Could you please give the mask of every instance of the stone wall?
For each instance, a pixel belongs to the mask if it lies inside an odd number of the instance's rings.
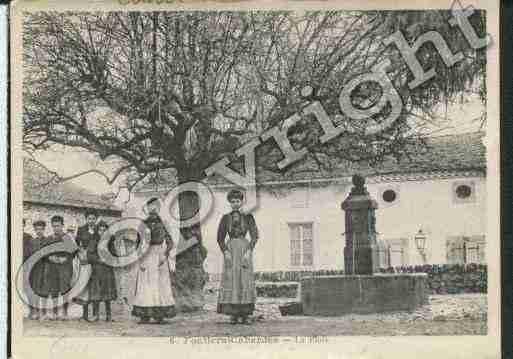
[[[256,282],[256,291],[258,297],[281,298],[296,298],[298,294],[299,282]]]
[[[255,280],[261,282],[299,282],[303,277],[308,276],[315,276],[336,275],[340,275],[344,274],[344,270],[319,270],[315,271],[307,270],[303,270],[299,271],[267,271],[255,272]]]
[[[483,264],[457,264],[429,265],[418,266],[406,266],[384,269],[379,270],[384,273],[428,273],[428,284],[430,289],[433,294],[447,294],[470,293],[487,293],[487,266]]]
[[[441,265],[406,266],[384,269],[379,270],[382,273],[428,273],[427,283],[430,290],[431,294],[487,293],[487,266],[482,264],[454,265],[443,264]],[[255,280],[259,282],[300,282],[302,278],[312,276],[342,275],[344,271],[338,270],[324,270],[320,271],[288,271],[266,272],[255,272]],[[274,293],[281,291],[269,284],[261,285],[259,292],[259,296],[274,296]],[[287,292],[288,296],[292,296],[293,286],[288,286]]]

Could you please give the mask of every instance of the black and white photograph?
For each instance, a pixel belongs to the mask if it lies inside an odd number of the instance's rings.
[[[497,3],[436,1],[438,7],[414,8],[405,2],[384,2],[378,9],[362,3],[361,9],[294,4],[281,7],[178,8],[171,5],[145,10],[128,1],[116,1],[110,9],[94,6],[65,9],[37,3],[13,8],[13,71],[11,136],[12,214],[11,264],[13,318],[19,343],[38,338],[74,338],[93,343],[99,338],[160,338],[171,344],[231,344],[233,338],[244,338],[248,344],[324,345],[336,337],[448,337],[483,344],[475,353],[493,356],[497,339],[498,267],[498,74],[496,26]],[[30,344],[19,345],[20,352],[32,353]]]

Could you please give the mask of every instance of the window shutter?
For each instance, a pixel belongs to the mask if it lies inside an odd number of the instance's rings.
[[[402,257],[402,265],[406,265],[409,264],[409,249],[410,251],[409,244],[410,242],[408,238],[401,238],[400,241],[401,241]]]
[[[464,264],[464,259],[465,254],[464,252],[463,237],[457,236],[449,236],[446,242],[446,258],[448,264]]]
[[[314,265],[313,264],[313,232],[312,225],[311,223],[309,224],[305,224],[301,227],[303,227],[303,265],[308,266]]]
[[[483,235],[475,235],[477,236],[472,236],[471,239],[475,244],[476,247],[477,245],[477,263],[486,263],[486,243],[485,236]]]
[[[299,225],[295,224],[289,224],[290,242],[290,262],[292,266],[299,266],[301,258],[301,246],[300,229]]]
[[[313,232],[312,223],[289,223],[290,245],[290,266],[313,266]]]

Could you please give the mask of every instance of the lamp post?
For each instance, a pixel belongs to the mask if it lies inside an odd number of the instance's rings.
[[[422,258],[423,262],[423,264],[427,264],[426,251],[426,247],[427,237],[424,232],[420,228],[419,230],[415,236],[414,235],[415,244]]]

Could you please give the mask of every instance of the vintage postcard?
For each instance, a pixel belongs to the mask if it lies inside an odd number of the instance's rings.
[[[305,358],[459,357],[496,358],[500,356],[499,114],[498,1],[322,1],[204,2],[132,0],[90,1],[26,1],[11,3],[11,238],[11,345],[13,358],[127,358],[210,357],[280,358],[292,355]]]

